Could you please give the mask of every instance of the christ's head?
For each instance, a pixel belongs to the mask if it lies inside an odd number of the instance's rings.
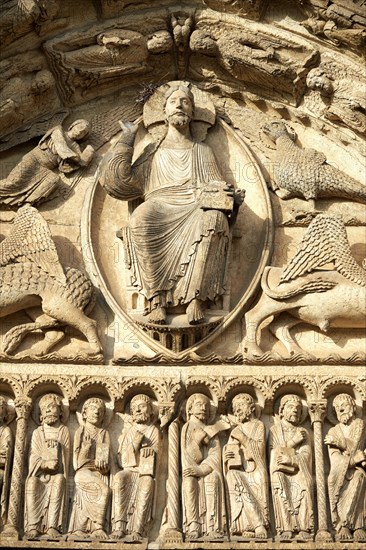
[[[164,108],[166,120],[168,124],[178,128],[188,126],[192,119],[194,110],[194,100],[193,95],[187,87],[183,86],[174,86],[169,89],[165,96],[165,108]]]

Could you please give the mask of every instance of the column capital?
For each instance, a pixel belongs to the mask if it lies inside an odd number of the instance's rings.
[[[312,424],[315,422],[323,422],[327,411],[327,400],[325,399],[320,399],[322,400],[310,401],[308,404],[308,408],[310,417]]]
[[[23,419],[27,420],[31,411],[32,406],[32,402],[30,398],[26,397],[20,397],[15,400],[16,419],[18,420]]]

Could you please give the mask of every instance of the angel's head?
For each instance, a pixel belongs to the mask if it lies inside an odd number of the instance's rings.
[[[68,133],[67,131],[68,137],[72,140],[79,141],[85,138],[89,134],[90,130],[90,124],[87,120],[83,119],[79,119],[75,121],[69,126],[68,131]]]
[[[309,89],[312,90],[316,90],[326,94],[331,94],[333,90],[333,86],[331,81],[322,68],[315,68],[310,70],[307,76],[306,82]]]

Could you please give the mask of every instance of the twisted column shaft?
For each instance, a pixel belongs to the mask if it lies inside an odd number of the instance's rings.
[[[24,457],[28,419],[31,408],[31,400],[25,397],[24,399],[16,400],[15,404],[17,424],[14,456],[11,480],[9,505],[7,523],[2,536],[15,538],[19,538],[20,517],[24,464]]]

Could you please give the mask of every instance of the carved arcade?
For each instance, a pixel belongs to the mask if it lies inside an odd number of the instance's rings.
[[[366,288],[364,151],[366,128],[365,76],[366,12],[362,0],[308,0],[267,2],[263,0],[187,0],[183,6],[174,2],[99,0],[80,4],[53,0],[6,0],[1,4],[0,197],[0,547],[59,548],[106,547],[121,550],[156,547],[168,550],[270,548],[294,544],[301,550],[360,548],[366,545],[366,384],[365,369]]]

